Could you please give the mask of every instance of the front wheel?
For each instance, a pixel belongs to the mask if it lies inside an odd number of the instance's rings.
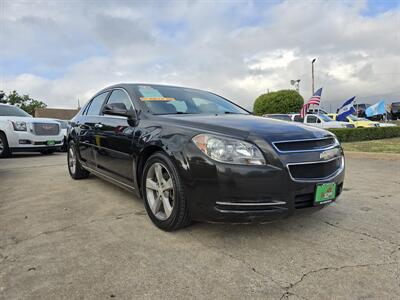
[[[171,231],[183,228],[189,225],[191,221],[189,207],[184,192],[184,188],[176,168],[168,156],[161,152],[157,152],[148,159],[145,165],[142,177],[142,192],[145,202],[145,207],[148,214],[153,223],[162,230]]]
[[[76,180],[80,179],[84,179],[88,177],[90,173],[82,167],[82,166],[77,155],[75,143],[72,140],[68,145],[67,160],[68,166],[68,170],[71,177]]]
[[[0,132],[0,158],[2,158],[9,157],[11,154],[8,144],[8,143],[6,135],[2,132]]]

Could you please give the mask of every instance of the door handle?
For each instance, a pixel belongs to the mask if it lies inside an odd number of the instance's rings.
[[[101,123],[97,123],[93,126],[97,129],[101,129],[103,126],[103,124]]]

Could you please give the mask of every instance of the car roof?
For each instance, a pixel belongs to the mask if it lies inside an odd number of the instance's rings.
[[[144,86],[163,87],[182,88],[196,90],[203,91],[207,91],[205,90],[201,90],[196,88],[179,86],[173,85],[160,84],[148,83],[118,83],[104,88],[96,94],[98,94],[108,90],[115,88],[131,89],[138,86]]]

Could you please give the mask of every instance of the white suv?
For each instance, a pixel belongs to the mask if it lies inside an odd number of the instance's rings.
[[[60,124],[54,120],[41,118],[34,118],[20,108],[13,106],[4,104],[0,104],[0,158],[9,156],[14,152],[40,152],[44,154],[49,154],[57,150],[62,146],[64,137],[60,129]]]

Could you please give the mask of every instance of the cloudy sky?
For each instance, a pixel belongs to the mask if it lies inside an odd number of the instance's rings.
[[[118,1],[70,0],[36,1],[0,0],[0,90],[8,91],[15,90],[46,102],[49,107],[76,107],[78,98],[83,105],[97,90],[114,83],[126,82],[162,83],[194,87],[214,91],[250,108],[258,95],[269,91],[291,88],[290,79],[300,79],[300,93],[307,99],[311,93],[311,59],[316,58],[316,87],[323,87],[322,105],[328,108],[356,94],[359,102],[373,102],[383,98],[389,103],[400,98],[400,1],[231,1]]]

